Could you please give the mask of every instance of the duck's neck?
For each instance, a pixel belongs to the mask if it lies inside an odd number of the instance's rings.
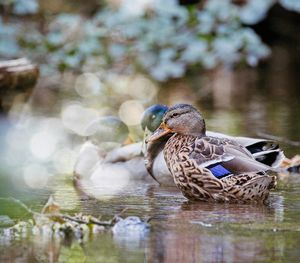
[[[178,134],[188,136],[198,137],[202,137],[206,136],[206,129],[204,128],[200,129],[202,130],[198,129],[194,128],[195,129],[190,129],[183,132],[178,133]]]
[[[191,132],[187,134],[184,135],[187,135],[197,137],[205,137],[206,135],[206,131],[204,130],[199,132],[196,131],[192,132]]]

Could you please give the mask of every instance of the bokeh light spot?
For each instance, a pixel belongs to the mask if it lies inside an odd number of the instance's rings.
[[[72,149],[62,149],[54,153],[53,160],[53,165],[56,170],[61,173],[70,174],[73,172],[74,164],[76,160],[77,156],[76,152],[71,150]]]
[[[35,163],[34,163],[26,166],[23,170],[23,174],[24,180],[27,185],[28,186],[32,188],[41,189],[45,187],[47,185],[48,179],[50,176],[49,172],[48,171],[45,166],[40,165]]]
[[[85,73],[77,77],[75,84],[75,89],[80,96],[84,97],[88,97],[99,94],[101,91],[102,84],[96,74],[90,73]]]
[[[129,101],[125,101],[120,107],[119,112],[119,116],[120,118],[126,125],[131,126],[140,124],[140,120],[142,115],[144,111],[144,108],[140,101],[134,100],[127,100]]]
[[[41,131],[33,135],[30,141],[30,149],[32,154],[38,159],[46,160],[47,159],[52,155],[56,148],[57,142],[60,139],[50,132],[45,131]]]
[[[98,112],[95,110],[89,108],[85,108],[79,104],[77,103],[72,103],[74,104],[70,104],[66,105],[62,111],[62,119],[63,125],[77,134],[81,135],[82,136],[87,136],[91,134],[86,134],[87,128],[91,121],[98,117]]]
[[[130,94],[137,99],[144,100],[142,99],[151,100],[157,93],[157,88],[152,81],[151,81],[147,78],[141,75],[137,75],[131,82],[129,86],[129,94]]]

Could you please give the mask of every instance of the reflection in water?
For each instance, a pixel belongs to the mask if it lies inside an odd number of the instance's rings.
[[[116,232],[107,231],[81,239],[53,237],[50,233],[35,235],[31,238],[12,238],[2,233],[0,241],[0,262],[10,262],[10,259],[17,259],[21,262],[62,262],[68,258],[70,262],[134,262],[245,262],[249,260],[253,262],[270,260],[290,262],[296,259],[299,254],[300,241],[298,219],[299,221],[298,208],[300,188],[299,184],[291,186],[288,191],[277,190],[271,194],[269,205],[223,204],[200,202],[196,203],[188,202],[175,187],[159,187],[153,184],[138,183],[121,192],[119,196],[108,200],[84,199],[79,202],[82,213],[107,216],[120,212],[125,206],[129,209],[121,216],[137,215],[143,219],[152,217],[150,231],[140,232],[136,235],[127,235],[123,236]]]
[[[281,196],[274,196],[273,201],[276,205],[271,207],[262,205],[227,204],[197,203],[193,203],[185,202],[177,212],[166,216],[167,223],[163,227],[157,226],[161,230],[155,231],[151,237],[151,242],[154,246],[150,252],[155,262],[242,262],[250,258],[255,261],[261,259],[268,259],[271,253],[266,246],[266,239],[264,238],[259,238],[260,231],[250,232],[251,224],[264,224],[270,221],[283,220],[282,216],[277,217],[277,214],[282,215],[282,211]],[[237,228],[231,228],[229,223],[233,223],[241,225]],[[268,234],[266,238],[269,238]]]

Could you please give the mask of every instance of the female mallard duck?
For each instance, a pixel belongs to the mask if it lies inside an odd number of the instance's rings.
[[[269,190],[275,187],[276,183],[276,178],[265,173],[272,168],[256,161],[247,149],[233,140],[208,136],[206,134],[205,122],[200,113],[192,106],[188,104],[177,104],[169,109],[165,114],[161,125],[148,140],[148,142],[154,142],[166,136],[169,137],[163,151],[166,162],[176,185],[188,199],[195,200],[238,201],[264,201],[268,196]]]
[[[239,137],[235,137],[220,133],[210,131],[206,131],[206,135],[213,137],[230,139],[245,147],[252,155],[256,160],[260,162],[275,168],[279,167],[285,157],[282,151],[279,147],[278,144],[273,141],[260,138]],[[174,184],[167,166],[164,160],[163,151],[164,146],[168,140],[168,136],[163,136],[157,140],[144,144],[143,151],[145,158],[145,162],[147,170],[152,177],[161,184],[168,185],[172,185]],[[166,105],[155,104],[146,109],[143,114],[141,123],[142,127],[145,132],[145,140],[158,128],[162,121],[164,115],[168,109]]]

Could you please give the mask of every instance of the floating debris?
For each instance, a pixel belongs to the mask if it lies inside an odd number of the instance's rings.
[[[112,231],[114,236],[113,237],[116,242],[122,246],[129,248],[136,248],[140,247],[143,242],[147,239],[149,232],[150,228],[149,224],[141,220],[139,217],[135,216],[130,216],[124,219],[120,218],[119,217],[119,221],[113,226]]]
[[[31,235],[40,236],[44,238],[75,238],[76,240],[83,241],[87,240],[91,235],[100,233],[111,229],[114,234],[118,236],[126,235],[130,238],[136,239],[137,236],[142,238],[149,229],[149,224],[142,221],[139,217],[131,216],[124,219],[119,216],[127,209],[122,210],[119,214],[115,215],[111,220],[104,221],[99,218],[89,215],[84,215],[80,213],[73,216],[66,214],[60,213],[60,206],[51,195],[43,208],[41,214],[32,210],[19,200],[14,198],[0,198],[17,203],[28,212],[32,214],[33,218],[25,221],[21,221],[16,224],[7,216],[0,216],[0,224],[7,226],[12,226],[2,229],[2,234],[5,232],[6,237],[12,239],[26,237]]]
[[[142,221],[139,217],[135,216],[130,216],[123,219],[120,218],[118,222],[116,223],[112,229],[112,232],[116,235],[122,235],[124,234],[129,235],[132,233],[138,233],[143,234],[148,231],[149,231],[150,225],[147,223]]]

